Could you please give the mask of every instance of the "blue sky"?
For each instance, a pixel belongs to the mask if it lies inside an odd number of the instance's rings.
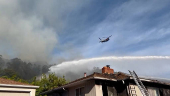
[[[115,0],[99,1],[101,0],[95,1],[95,0],[86,5],[82,5],[79,9],[73,10],[67,14],[66,20],[67,24],[63,30],[64,32],[60,34],[59,40],[61,44],[71,44],[77,51],[78,49],[80,53],[84,58],[100,56],[107,56],[114,55],[118,56],[131,55],[169,55],[170,53],[168,50],[169,46],[169,34],[170,36],[169,27],[169,17],[170,13],[169,8],[170,3],[166,0],[165,1],[151,0],[141,0],[137,1],[133,0],[121,1]],[[106,37],[112,35],[109,42],[101,44],[97,42],[99,41],[98,37]],[[54,50],[54,52],[58,52],[63,54],[63,51],[58,50]]]
[[[115,56],[119,57],[126,56],[170,56],[170,42],[169,44],[170,38],[170,19],[169,21],[170,13],[170,0],[47,0],[7,0],[0,0],[0,46],[0,54],[2,54],[4,58],[11,58],[18,57],[23,60],[33,62],[42,61],[52,63],[61,64],[66,61],[78,60],[92,58],[96,58],[110,56]],[[109,42],[103,43],[99,43],[99,38],[110,36],[112,35]],[[124,68],[126,69],[121,69],[122,67],[114,65],[114,67],[120,70],[127,70],[129,67]],[[153,63],[147,63],[153,65],[157,60],[151,62]],[[169,74],[169,72],[164,72],[164,74]],[[96,66],[102,66],[100,65],[93,65]],[[159,76],[164,76],[162,75],[156,75]],[[167,62],[165,64],[167,67]],[[136,67],[140,67],[136,65]],[[153,72],[155,72],[156,68]]]

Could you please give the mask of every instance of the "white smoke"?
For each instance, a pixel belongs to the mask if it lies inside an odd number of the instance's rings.
[[[73,64],[74,65],[81,65],[86,63],[98,61],[99,62],[100,61],[115,60],[140,60],[144,59],[142,60],[151,59],[170,59],[170,56],[128,56],[120,57],[113,56],[109,57],[102,57],[94,58],[84,59],[73,61],[64,62],[55,66],[55,67],[59,67],[63,68],[64,66],[68,66]],[[53,68],[52,66],[51,68]]]
[[[170,78],[170,76],[166,75],[170,72],[170,63],[169,65],[170,60],[170,56],[127,56],[121,57],[111,56],[109,57],[100,57],[96,58],[84,59],[73,61],[64,62],[60,64],[53,66],[50,68],[50,72],[54,72],[57,74],[67,75],[69,73],[67,72],[76,74],[78,75],[77,79],[78,78],[84,75],[82,74],[85,72],[87,72],[88,73],[88,71],[93,69],[93,67],[97,67],[102,68],[102,67],[107,65],[111,65],[111,69],[112,68],[116,71],[126,72],[127,74],[128,70],[134,70],[140,75],[144,76],[159,77],[166,78]],[[89,75],[90,73],[88,74]]]
[[[0,3],[0,45],[1,45],[0,49],[0,53],[3,57],[8,58],[13,58],[18,57],[22,59],[23,60],[36,62],[37,61],[48,61],[50,56],[49,56],[54,47],[56,46],[57,42],[57,36],[54,30],[50,27],[46,27],[43,22],[42,18],[39,18],[37,15],[31,14],[28,16],[23,12],[21,11],[22,9],[19,0],[11,0],[7,1],[5,0],[1,0]]]
[[[25,61],[32,61],[30,62],[42,61],[49,62],[52,57],[52,53],[54,49],[57,50],[55,46],[60,46],[62,45],[57,45],[58,43],[58,39],[57,37],[58,33],[62,32],[62,30],[65,26],[67,24],[63,16],[67,14],[74,9],[79,9],[80,6],[86,4],[85,2],[87,2],[91,0],[87,0],[84,2],[77,0],[70,1],[64,0],[48,0],[50,1],[44,0],[7,0],[0,0],[0,51],[0,55],[1,55],[5,58],[13,58],[17,57]]]

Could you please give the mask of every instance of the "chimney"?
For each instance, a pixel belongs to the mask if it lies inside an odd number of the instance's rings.
[[[107,65],[102,68],[102,73],[105,74],[105,73],[109,74],[113,74],[114,72],[114,70],[110,68],[110,65]]]
[[[84,74],[84,77],[86,77],[86,71]]]

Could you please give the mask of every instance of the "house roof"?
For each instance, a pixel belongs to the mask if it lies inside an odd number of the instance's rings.
[[[23,83],[12,80],[1,78],[0,79],[0,87],[9,87],[22,88],[27,88],[36,89],[40,87],[38,86],[36,86],[25,83]]]
[[[121,72],[116,72],[113,74],[109,74],[105,73],[107,74],[99,73],[94,72],[93,74],[86,76],[88,77],[83,77],[79,79],[77,79],[62,86],[65,86],[78,82],[85,80],[94,79],[98,79],[107,80],[116,81],[120,80],[133,79],[131,75]],[[163,80],[156,79],[158,80],[154,79],[147,78],[141,77],[139,77],[141,81],[149,82],[161,84],[165,85],[169,85],[170,87],[170,83],[162,81]]]
[[[8,84],[21,85],[27,85],[34,86],[26,83],[23,83],[12,80],[1,78],[0,79],[0,84]]]
[[[124,73],[120,72],[119,72],[115,74],[106,74],[98,73],[94,72],[94,73],[85,77],[83,77],[79,79],[77,79],[62,86],[55,88],[51,90],[46,91],[40,94],[46,94],[56,90],[62,90],[64,88],[76,83],[88,80],[93,79],[108,80],[112,81],[123,80],[129,78],[130,78],[130,76]]]
[[[158,79],[156,80],[157,79],[144,78],[140,78],[141,81],[146,81],[147,82],[159,84],[166,85],[170,86],[170,83],[166,82],[163,81]]]
[[[124,73],[120,72],[119,72],[115,74],[106,74],[98,73],[94,72],[94,73],[85,77],[83,77],[79,79],[77,79],[62,86],[55,88],[51,90],[46,91],[40,94],[46,94],[56,90],[62,90],[63,88],[76,83],[88,80],[93,79],[108,80],[115,81],[119,80],[123,80],[129,78],[130,76]]]
[[[85,77],[83,77],[79,79],[77,79],[62,86],[55,88],[51,90],[46,91],[40,94],[46,94],[56,90],[61,90],[66,87],[71,86],[73,84],[84,81],[92,79],[108,80],[112,81],[125,80],[130,79],[128,80],[133,79],[131,75],[121,72],[115,72],[114,74],[110,74],[96,73],[96,72],[92,74]],[[142,81],[154,83],[166,85],[170,86],[170,83],[166,83],[158,80],[149,79],[145,78],[141,78],[139,77],[141,80]]]
[[[129,78],[130,76],[124,73],[120,72],[119,72],[116,74],[106,74],[98,73],[94,72],[93,74],[86,76],[88,77],[83,77],[79,79],[73,81],[67,84],[65,85],[67,85],[77,82],[87,79],[91,78],[98,79],[112,80],[116,80],[114,81],[119,80],[123,80]]]

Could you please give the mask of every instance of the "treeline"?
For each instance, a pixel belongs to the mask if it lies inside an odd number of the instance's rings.
[[[18,58],[15,58],[10,60],[2,58],[2,56],[0,56],[0,77],[5,76],[10,78],[11,77],[15,75],[20,78],[25,80],[29,80],[36,76],[38,76],[44,73],[47,73],[49,70],[50,65],[48,64],[34,64],[36,63],[25,62]]]
[[[36,63],[25,62],[18,58],[15,58],[10,60],[2,58],[1,54],[0,56],[0,78],[3,78],[12,80],[16,81],[33,85],[40,86],[36,91],[36,96],[39,96],[40,94],[41,93],[48,90],[61,86],[67,83],[68,82],[63,75],[63,77],[59,77],[54,74],[55,73],[50,73],[47,75],[45,75],[49,70],[50,65],[46,63],[43,64],[39,63],[38,65],[38,62]],[[38,78],[37,80],[37,76],[40,76],[39,80]]]

